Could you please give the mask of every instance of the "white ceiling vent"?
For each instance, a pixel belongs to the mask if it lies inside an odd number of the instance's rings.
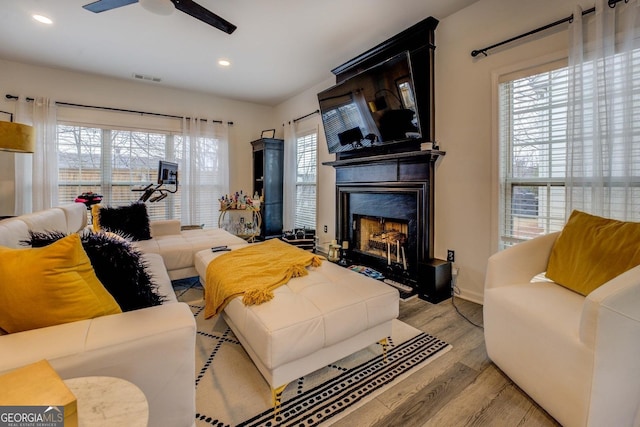
[[[133,73],[132,76],[136,79],[148,81],[157,82],[161,82],[161,78],[153,76],[136,73]]]

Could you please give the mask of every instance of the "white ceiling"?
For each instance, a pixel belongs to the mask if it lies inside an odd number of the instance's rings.
[[[239,27],[232,35],[228,35],[177,10],[170,16],[156,15],[135,4],[96,14],[82,8],[89,0],[0,0],[0,58],[33,64],[80,71],[127,79],[134,73],[161,78],[161,83],[147,83],[204,92],[228,98],[270,105],[275,105],[301,91],[330,77],[330,70],[403,30],[429,16],[441,19],[473,3],[478,0],[196,0],[199,4]],[[32,13],[46,15],[54,21],[52,25],[42,25],[31,18]],[[219,58],[228,58],[233,64],[226,69],[216,65]]]

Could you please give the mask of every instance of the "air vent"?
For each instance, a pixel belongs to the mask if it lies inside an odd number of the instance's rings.
[[[153,76],[136,73],[133,73],[132,76],[136,79],[149,81],[156,82],[161,82],[161,78]]]

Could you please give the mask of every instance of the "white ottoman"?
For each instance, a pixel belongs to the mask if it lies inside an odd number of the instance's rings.
[[[395,288],[324,260],[319,268],[308,267],[309,275],[292,279],[288,283],[276,289],[272,301],[258,305],[244,306],[241,296],[232,300],[223,311],[223,316],[274,392],[278,395],[289,382],[334,362],[390,335],[392,319],[397,318],[399,310],[399,293]],[[205,283],[206,267],[213,258],[223,254],[205,250],[196,253],[195,262],[201,282]]]

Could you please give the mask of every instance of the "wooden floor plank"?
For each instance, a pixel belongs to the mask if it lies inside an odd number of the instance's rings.
[[[455,364],[447,371],[436,378],[418,394],[414,395],[396,408],[386,417],[374,425],[377,427],[393,427],[418,426],[422,425],[441,409],[445,407],[448,403],[458,395],[460,389],[464,389],[476,379],[477,372],[466,366],[461,364]]]
[[[482,306],[459,298],[455,298],[455,308],[450,299],[435,305],[419,299],[401,302],[399,319],[452,345],[452,349],[405,379],[335,424],[336,427],[359,426],[478,426],[518,426],[535,427],[558,426],[557,422],[516,386],[488,359],[484,343],[484,332],[482,328]]]

